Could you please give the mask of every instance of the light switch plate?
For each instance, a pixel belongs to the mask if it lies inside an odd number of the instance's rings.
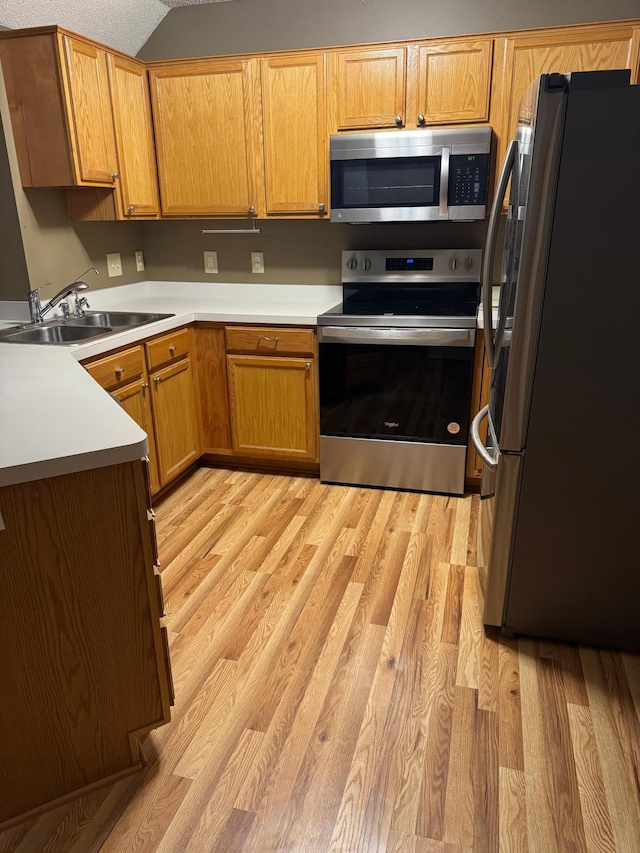
[[[218,268],[217,251],[204,251],[204,269],[205,273],[210,274],[214,274],[218,273]]]
[[[145,270],[144,256],[142,251],[135,251],[136,271],[141,272]]]
[[[252,273],[265,273],[264,262],[264,252],[252,252],[251,257]]]
[[[122,262],[120,253],[111,253],[106,255],[107,264],[109,277],[116,277],[122,275]]]

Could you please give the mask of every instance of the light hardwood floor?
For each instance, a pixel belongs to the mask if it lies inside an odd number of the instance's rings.
[[[312,479],[201,469],[156,509],[176,694],[172,723],[152,733],[145,744],[150,762],[143,773],[0,835],[0,851],[86,853],[205,851],[229,853],[479,853],[484,851],[630,853],[640,852],[640,657],[529,639],[507,640],[481,625],[486,556],[478,539],[478,497],[460,499],[322,485]]]

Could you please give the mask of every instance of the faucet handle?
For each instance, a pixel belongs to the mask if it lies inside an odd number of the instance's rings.
[[[51,281],[44,284],[39,287],[34,289],[29,292],[29,295],[34,295],[38,294],[41,290],[51,285],[53,282],[52,283]]]
[[[70,309],[69,305],[66,301],[60,302],[60,309],[62,313],[64,321],[70,319]]]

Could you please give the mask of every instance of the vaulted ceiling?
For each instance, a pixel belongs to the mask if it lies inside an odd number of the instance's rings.
[[[133,55],[137,53],[172,7],[196,5],[211,2],[229,2],[229,0],[34,0],[1,0],[0,5],[0,25],[11,28],[18,28],[58,24],[120,50]]]

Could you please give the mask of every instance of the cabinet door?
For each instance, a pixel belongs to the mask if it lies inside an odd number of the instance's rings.
[[[327,206],[328,160],[325,103],[325,54],[312,54],[262,59],[262,83],[267,214],[325,215]]]
[[[532,31],[497,41],[491,123],[500,137],[500,163],[506,150],[507,143],[514,133],[520,100],[525,90],[540,74],[555,72],[564,73],[575,71],[608,70],[632,68],[632,82],[637,81],[638,67],[638,54],[640,30],[631,26],[614,26],[599,25],[551,30]]]
[[[313,368],[313,361],[304,359],[255,356],[232,356],[227,356],[232,428],[233,449],[238,454],[263,457],[307,459],[315,459],[316,440]]]
[[[419,125],[487,122],[489,115],[489,106],[493,39],[488,38],[466,41],[457,41],[410,46],[408,76],[410,82],[408,104],[408,125]]]
[[[159,212],[159,199],[155,153],[146,70],[143,64],[109,54],[107,58],[113,110],[120,176],[120,193],[123,217],[128,218],[157,216]]]
[[[64,54],[66,74],[65,78],[71,129],[72,145],[78,184],[113,184],[118,174],[114,128],[107,74],[106,53],[90,44],[61,35],[62,50]]]
[[[225,328],[198,324],[194,330],[195,361],[196,365],[199,405],[203,442],[203,453],[229,453],[232,447],[231,436],[225,340]]]
[[[251,208],[259,215],[264,212],[264,189],[261,144],[260,99],[255,62],[247,60],[204,61],[151,68],[150,76],[157,145],[159,178],[163,214],[181,216],[248,216]]]
[[[119,401],[122,407],[133,420],[147,433],[149,445],[149,476],[152,495],[160,489],[155,442],[155,438],[151,410],[149,385],[145,378],[113,391],[112,395]]]
[[[327,55],[329,63],[331,127],[333,131],[375,128],[390,128],[405,125],[405,47],[374,50],[344,50]]]
[[[150,375],[150,381],[160,480],[163,487],[200,456],[200,442],[191,361],[189,356],[179,361]]]

